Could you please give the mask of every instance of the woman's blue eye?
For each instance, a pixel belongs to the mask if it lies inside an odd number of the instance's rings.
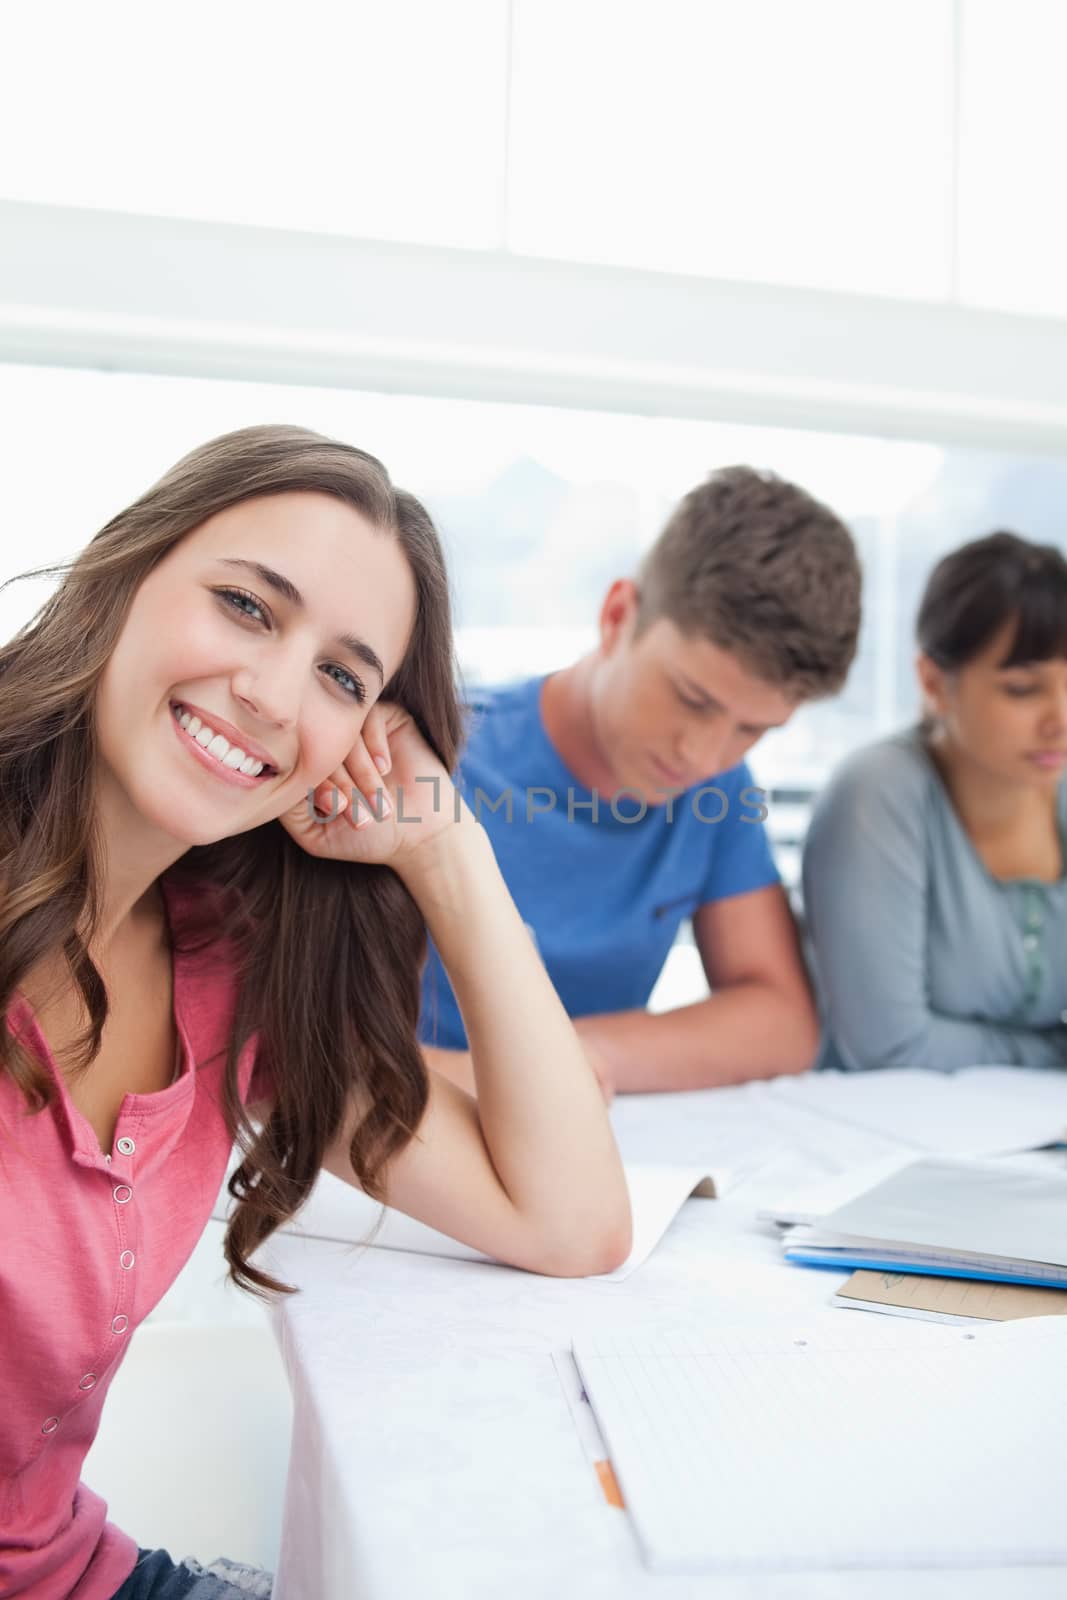
[[[335,670],[347,680],[351,688],[345,690],[362,705],[366,697],[364,684],[346,669],[332,665],[326,670]]]
[[[251,594],[241,590],[224,588],[216,591],[232,609],[246,616],[251,616],[250,612],[244,610],[241,605],[233,602],[244,602],[258,611],[261,617],[266,621],[268,615],[259,601]]]
[[[265,624],[269,624],[270,614],[266,607],[251,593],[237,589],[223,588],[215,591],[228,607],[239,615],[254,621],[258,620],[245,606],[250,606],[259,616]],[[331,673],[335,671],[348,683],[341,683],[339,679],[334,679],[342,689],[360,704],[365,703],[366,693],[363,683],[348,670],[335,664],[331,664],[326,670]]]

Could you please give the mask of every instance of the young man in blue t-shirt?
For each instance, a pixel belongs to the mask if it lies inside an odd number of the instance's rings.
[[[765,731],[785,724],[799,704],[840,689],[855,652],[860,614],[860,570],[852,539],[835,515],[790,482],[736,466],[716,473],[681,501],[636,578],[615,580],[601,607],[598,644],[591,653],[556,674],[475,696],[460,774],[465,798],[492,838],[501,869],[606,1092],[709,1087],[811,1066],[818,1044],[817,1019],[793,921],[761,824],[766,810],[742,758]],[[424,979],[421,1032],[428,1063],[473,1092],[474,1080],[462,1020],[437,953],[432,950]],[[653,1016],[646,1004],[683,918],[690,917],[711,993],[696,1003]]]

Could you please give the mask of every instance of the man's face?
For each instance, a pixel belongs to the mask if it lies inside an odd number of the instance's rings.
[[[600,754],[621,788],[641,794],[650,805],[665,803],[668,794],[697,785],[737,764],[765,731],[786,724],[796,707],[796,701],[747,669],[736,655],[701,636],[684,635],[673,622],[661,617],[635,636],[637,593],[632,583],[613,584],[601,614],[601,645],[592,679],[592,718]]]

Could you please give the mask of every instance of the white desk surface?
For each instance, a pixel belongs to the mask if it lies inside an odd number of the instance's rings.
[[[547,1279],[500,1267],[279,1235],[266,1252],[273,1268],[302,1291],[284,1301],[275,1317],[294,1392],[294,1436],[275,1600],[581,1600],[659,1595],[745,1600],[879,1600],[907,1592],[908,1600],[1065,1600],[1067,1569],[900,1571],[713,1578],[652,1576],[642,1566],[627,1514],[606,1504],[577,1432],[552,1356],[566,1354],[577,1330],[652,1327],[696,1317],[718,1326],[770,1320],[801,1328],[826,1317],[854,1322],[870,1314],[832,1309],[827,1300],[846,1275],[786,1265],[772,1230],[754,1220],[757,1206],[776,1200],[795,1184],[880,1158],[895,1148],[887,1138],[814,1115],[794,1092],[779,1100],[764,1083],[700,1094],[622,1097],[612,1112],[624,1153],[629,1159],[731,1162],[757,1151],[764,1164],[723,1200],[691,1200],[647,1263],[624,1282]]]

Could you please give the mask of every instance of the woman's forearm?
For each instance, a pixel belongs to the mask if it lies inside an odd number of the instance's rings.
[[[457,998],[467,1032],[475,1078],[480,1123],[492,1162],[513,1204],[553,1238],[572,1241],[577,1231],[604,1241],[609,1253],[618,1255],[621,1236],[629,1237],[630,1215],[624,1175],[598,1082],[507,890],[484,830],[465,809],[460,822],[410,855],[397,869],[422,911]]]

